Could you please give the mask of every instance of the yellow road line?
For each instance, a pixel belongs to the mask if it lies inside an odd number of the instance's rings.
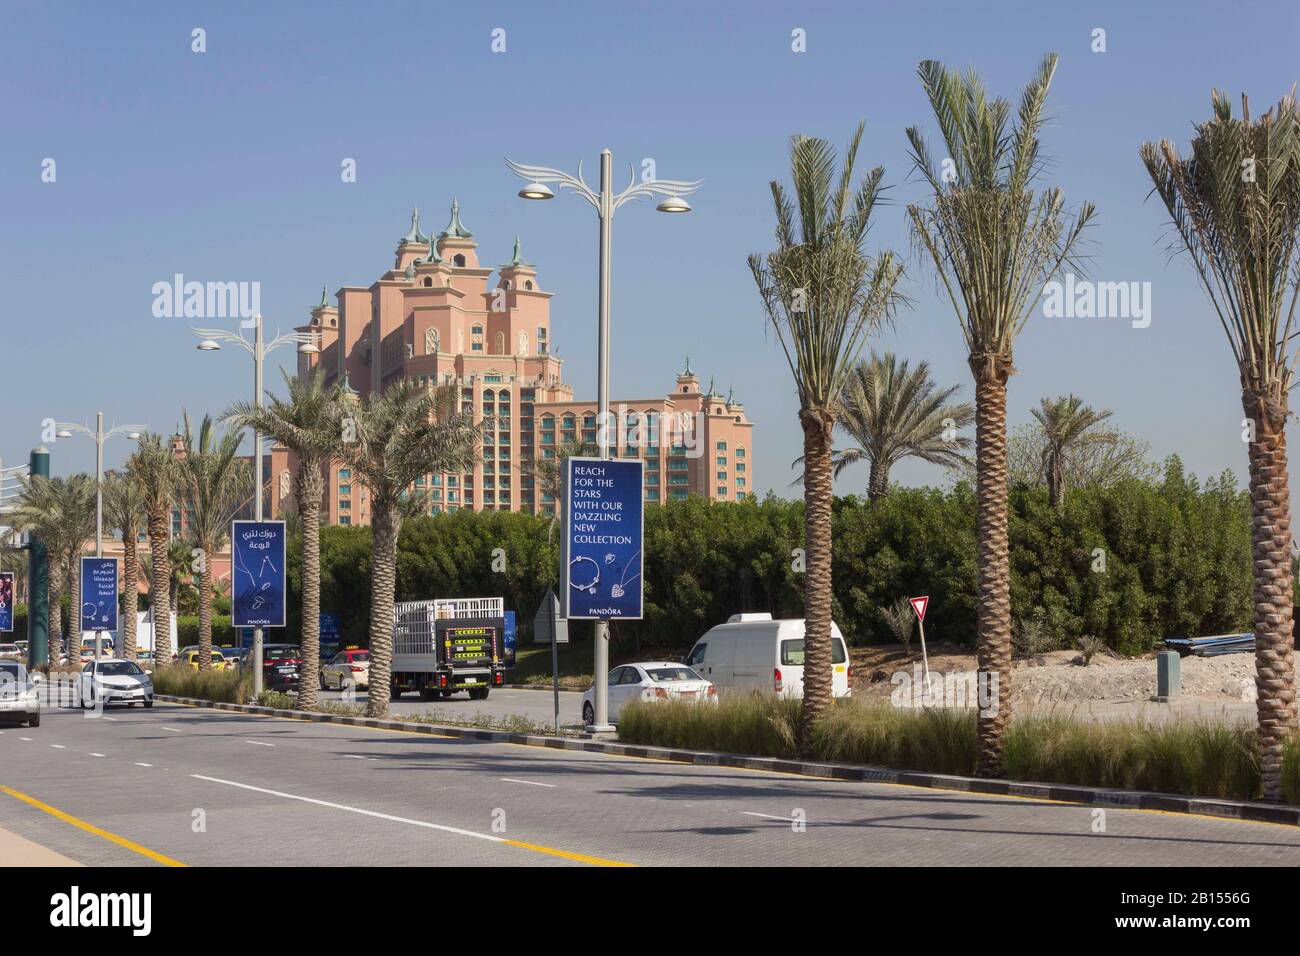
[[[596,866],[609,867],[634,867],[634,864],[565,851],[543,846],[505,838],[504,843],[511,846]]]
[[[64,822],[152,860],[162,865],[183,868],[185,864],[73,816],[26,794],[4,785],[0,785],[0,793],[5,793]]]

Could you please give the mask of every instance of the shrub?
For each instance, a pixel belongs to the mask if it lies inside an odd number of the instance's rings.
[[[251,695],[252,675],[244,670],[221,671],[215,670],[200,671],[185,665],[174,664],[153,670],[152,679],[156,693],[205,700],[232,703],[245,703]]]

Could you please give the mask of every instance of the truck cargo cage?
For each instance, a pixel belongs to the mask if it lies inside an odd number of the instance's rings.
[[[394,655],[427,655],[435,653],[434,637],[436,620],[445,620],[504,617],[504,598],[470,598],[399,602],[395,603],[394,628]]]

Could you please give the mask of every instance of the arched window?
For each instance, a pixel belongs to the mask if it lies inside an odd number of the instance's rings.
[[[525,289],[530,291],[533,290],[534,286],[533,282],[530,280],[526,280],[525,285]]]
[[[453,262],[455,266],[460,267],[464,267],[466,264],[466,260],[464,254],[458,254],[454,256]]]
[[[483,326],[480,324],[476,324],[472,326],[472,335],[483,335]]]
[[[423,280],[423,287],[432,287],[433,283],[432,278],[426,276]]]
[[[502,283],[502,287],[508,290],[512,288],[512,283],[510,279],[505,279]]]
[[[495,350],[496,354],[505,354],[505,339],[504,332],[498,331],[495,337]]]

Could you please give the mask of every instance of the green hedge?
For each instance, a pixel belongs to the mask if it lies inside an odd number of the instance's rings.
[[[181,648],[199,643],[199,618],[195,616],[177,616],[177,634],[178,646],[172,650],[177,651]],[[227,615],[214,614],[212,621],[212,641],[214,646],[233,646],[237,643],[234,629],[231,625],[231,618]]]
[[[1011,489],[1010,539],[1013,609],[1018,616],[1040,607],[1052,634],[1065,644],[1089,633],[1127,654],[1150,650],[1167,636],[1245,630],[1251,625],[1251,558],[1248,498],[1229,473],[1201,484],[1171,457],[1159,481],[1072,490],[1062,512],[1050,508],[1043,489]],[[614,623],[614,639],[640,648],[685,649],[706,630],[737,611],[770,611],[776,616],[802,615],[802,574],[794,567],[802,540],[802,500],[769,499],[715,504],[695,498],[646,509],[645,621]],[[852,643],[875,643],[892,639],[878,609],[903,595],[930,594],[926,638],[973,643],[976,617],[975,501],[972,489],[963,482],[950,492],[931,488],[898,489],[876,503],[852,496],[835,499],[833,528],[835,620]],[[503,595],[526,630],[547,587],[556,585],[559,530],[548,541],[549,519],[521,514],[463,512],[410,519],[399,537],[397,599]],[[322,610],[340,613],[344,643],[365,643],[369,601],[370,530],[358,527],[322,528]],[[295,615],[302,574],[294,542],[290,542],[290,613]],[[493,569],[496,548],[503,549],[504,570]]]

